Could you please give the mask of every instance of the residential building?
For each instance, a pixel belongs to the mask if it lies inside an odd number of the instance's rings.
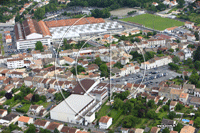
[[[7,110],[1,109],[0,110],[0,116],[1,118],[6,116],[8,114]]]
[[[102,129],[108,129],[112,124],[112,118],[107,116],[102,116],[99,121],[99,128]]]
[[[5,126],[9,126],[12,122],[14,124],[18,121],[19,117],[18,114],[12,113],[9,114],[0,119],[0,124],[4,125]]]
[[[26,127],[26,124],[33,124],[34,122],[33,123],[33,118],[24,116],[20,116],[22,117],[19,117],[18,122],[18,126],[21,127]]]
[[[51,122],[47,127],[46,129],[53,131],[54,131],[56,127],[58,130],[59,131],[61,131],[62,127],[63,129],[64,124],[59,123],[55,122]]]
[[[189,29],[193,29],[194,23],[192,22],[186,21],[185,23],[185,27]]]
[[[195,133],[195,128],[192,126],[185,126],[181,129],[180,133]]]
[[[23,68],[24,66],[24,60],[22,58],[19,58],[15,59],[7,59],[7,68],[10,69]]]
[[[184,102],[182,103],[186,104],[188,99],[189,95],[188,93],[181,93],[179,97],[179,101]]]
[[[172,111],[176,110],[175,109],[175,105],[176,107],[177,103],[176,101],[171,101],[170,104],[169,110]]]
[[[40,110],[44,108],[43,105],[31,105],[29,109],[29,112],[33,113],[35,115],[40,113],[38,112],[42,111]]]
[[[35,120],[34,124],[37,128],[41,128],[46,129],[47,127],[50,123],[49,121],[45,120],[44,120],[39,119]]]
[[[152,127],[150,133],[158,133],[160,130],[160,128],[156,127]]]

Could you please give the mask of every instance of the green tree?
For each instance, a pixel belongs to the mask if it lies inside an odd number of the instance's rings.
[[[197,42],[199,39],[199,34],[196,30],[194,34],[195,35]]]
[[[178,71],[179,70],[179,66],[178,65],[173,63],[170,63],[168,64],[172,70],[174,70]]]
[[[195,69],[198,69],[196,70],[200,71],[200,61],[195,61],[194,65]]]
[[[60,133],[57,128],[55,128],[53,133]]]
[[[153,107],[155,104],[154,100],[149,100],[147,104],[149,106],[147,107],[153,108]]]
[[[175,131],[181,132],[180,131],[183,127],[184,126],[180,123],[179,123],[172,129]]]
[[[157,117],[158,117],[156,112],[151,110],[152,111],[148,111],[147,113],[147,117],[151,119],[157,119]]]
[[[129,116],[125,116],[123,121],[122,122],[122,127],[127,128],[135,127],[136,124],[138,124],[138,119],[135,117],[131,115],[127,115]]]
[[[200,61],[200,47],[199,45],[196,51],[194,51],[193,58],[194,62],[199,61]]]
[[[176,111],[181,110],[184,108],[184,105],[183,105],[179,103],[178,103],[175,108]]]
[[[35,50],[40,50],[41,52],[45,50],[42,49],[44,49],[41,41],[37,41],[35,45]]]
[[[117,62],[116,65],[115,63],[113,67],[116,67],[120,69],[124,67],[123,66],[120,62]]]
[[[199,80],[196,85],[196,88],[200,88],[200,80]]]
[[[117,98],[114,100],[114,102],[113,107],[118,110],[122,108],[123,104],[123,101],[121,99]]]
[[[95,61],[93,62],[99,66],[102,64],[102,61],[100,57],[96,57]]]
[[[38,94],[34,94],[32,98],[33,103],[34,102],[38,102],[40,100],[40,96]]]
[[[171,113],[170,111],[168,116],[170,119],[174,119],[176,116],[176,114],[173,110]]]
[[[163,133],[170,133],[170,132],[169,128],[164,128],[162,132]]]
[[[171,48],[167,51],[169,51],[173,53],[174,51],[175,50]]]
[[[194,121],[194,123],[195,127],[200,128],[200,117],[197,117]]]
[[[192,73],[190,77],[189,76],[189,80],[191,83],[196,85],[199,79],[199,77],[198,73]]]
[[[38,9],[34,12],[34,16],[38,19],[40,20],[44,18],[45,12],[45,8],[36,8]]]
[[[174,56],[172,60],[173,60],[174,63],[178,63],[180,60],[178,56]]]
[[[51,131],[46,129],[40,128],[40,132],[38,133],[51,133]]]
[[[26,133],[35,133],[36,131],[36,127],[32,124],[30,124],[29,127],[25,132]]]

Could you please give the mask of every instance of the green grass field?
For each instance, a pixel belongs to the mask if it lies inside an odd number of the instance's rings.
[[[179,21],[167,18],[162,18],[162,17],[150,14],[144,14],[140,15],[137,15],[139,16],[132,17],[121,19],[122,21],[126,21],[126,22],[128,21],[144,25],[145,27],[154,28],[154,29],[162,31],[166,29],[167,28],[168,28],[176,26],[180,26],[184,25],[184,22]]]

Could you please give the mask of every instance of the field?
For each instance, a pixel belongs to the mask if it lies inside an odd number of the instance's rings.
[[[137,15],[139,16],[132,17],[121,19],[122,21],[126,21],[126,22],[128,21],[144,25],[146,27],[153,28],[151,29],[155,28],[154,29],[162,31],[166,29],[167,28],[168,28],[176,26],[180,26],[184,25],[184,23],[180,21],[175,20],[167,18],[162,18],[162,17],[150,14],[143,14],[141,15]]]

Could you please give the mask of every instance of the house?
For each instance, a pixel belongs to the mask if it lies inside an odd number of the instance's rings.
[[[41,128],[46,129],[47,127],[50,123],[49,121],[45,120],[44,120],[39,119],[35,120],[34,124],[37,128]]]
[[[172,49],[176,50],[177,47],[178,49],[178,43],[168,43],[167,47],[168,45],[168,49]]]
[[[193,126],[194,122],[193,120],[190,120],[189,123],[190,126]]]
[[[170,133],[178,133],[178,131],[170,131]]]
[[[7,110],[1,109],[0,110],[0,116],[1,118],[6,116],[8,114]]]
[[[63,129],[64,124],[59,123],[55,122],[51,122],[47,127],[46,129],[53,131],[54,131],[56,127],[58,130],[59,131],[61,131],[62,127]]]
[[[23,68],[24,66],[24,62],[23,58],[19,58],[15,59],[7,59],[7,68],[10,69]]]
[[[12,43],[12,39],[11,35],[6,35],[5,39],[6,37],[6,44]]]
[[[171,89],[170,93],[172,101],[173,100],[178,100],[181,93],[183,93],[184,90],[182,89],[178,90],[180,89]]]
[[[75,64],[75,60],[69,57],[65,56],[66,57],[63,57],[65,61],[65,63],[71,65]]]
[[[190,105],[194,105],[198,107],[200,104],[200,98],[198,97],[192,97],[190,101]]]
[[[187,33],[184,34],[184,35],[187,39],[189,41],[195,41],[196,39],[195,35]]]
[[[179,97],[179,101],[184,102],[182,103],[186,104],[188,99],[189,95],[188,93],[181,93]]]
[[[156,127],[152,127],[150,133],[158,133],[160,130],[160,128]]]
[[[18,114],[12,113],[9,114],[0,119],[0,124],[5,125],[3,126],[8,126],[12,123],[14,123],[14,124],[18,121],[19,117]]]
[[[76,132],[80,130],[75,128],[64,126],[61,130],[60,132],[63,133],[78,133]]]
[[[129,128],[121,128],[121,133],[129,133]]]
[[[194,96],[196,97],[200,97],[200,89],[196,88],[195,90],[194,88]]]
[[[140,30],[133,30],[132,32],[131,30],[131,35],[139,34],[140,32]]]
[[[104,116],[100,118],[99,123],[99,128],[102,129],[108,129],[112,124],[112,118],[107,116]]]
[[[195,128],[191,126],[185,126],[181,129],[180,133],[195,133]]]
[[[168,28],[163,31],[169,33],[171,33],[175,31],[173,30],[179,27],[177,26],[169,28]]]
[[[39,112],[40,112],[43,107],[44,109],[43,105],[31,105],[29,109],[29,112],[35,114],[39,114]]]
[[[176,107],[177,103],[176,101],[171,101],[170,104],[169,110],[172,111],[176,110],[175,109],[175,105]]]
[[[163,128],[168,127],[171,131],[175,125],[176,127],[176,121],[171,120],[163,118],[161,124],[162,129]]]
[[[186,84],[186,82],[183,86],[184,91],[185,89],[189,91],[187,92],[193,94],[195,89],[195,85],[191,84]]]
[[[146,35],[150,32],[152,31],[149,30],[143,30],[142,33],[142,35]]]
[[[26,124],[33,124],[33,118],[24,116],[20,116],[22,117],[19,117],[18,122],[18,126],[21,127],[26,127],[25,123]]]
[[[137,129],[136,128],[135,133],[143,133],[144,131],[144,129]]]
[[[31,93],[24,97],[25,100],[31,101],[31,100],[33,96],[33,94]]]
[[[194,23],[192,22],[186,21],[185,23],[185,27],[189,29],[193,29]]]
[[[158,6],[158,3],[157,2],[153,2],[152,5],[157,6]]]

